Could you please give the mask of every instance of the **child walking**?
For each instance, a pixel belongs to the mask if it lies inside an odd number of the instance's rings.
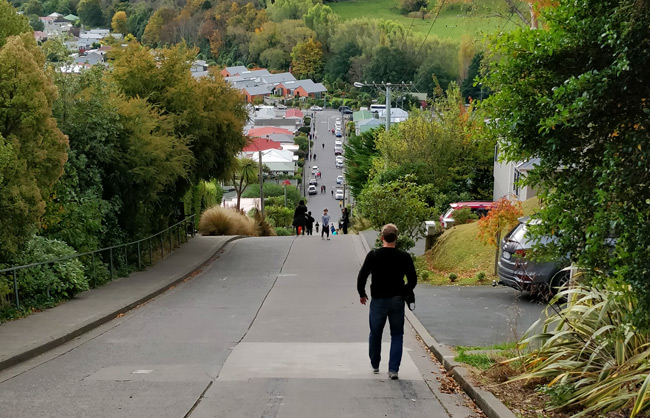
[[[327,236],[327,240],[330,240],[329,233],[329,228],[330,216],[328,213],[328,209],[324,208],[322,217],[321,218],[322,229],[321,232],[321,239],[324,239],[324,234],[328,235]]]

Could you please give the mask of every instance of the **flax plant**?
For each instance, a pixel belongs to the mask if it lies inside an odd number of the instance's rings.
[[[634,418],[650,407],[650,334],[632,326],[630,319],[638,304],[637,298],[628,286],[610,285],[608,289],[578,286],[559,292],[554,301],[566,296],[568,302],[562,309],[550,304],[545,318],[541,319],[529,329],[520,342],[519,348],[532,348],[522,356],[509,361],[521,361],[526,371],[512,380],[526,380],[541,378],[548,382],[540,389],[548,393],[563,393],[553,408],[578,407],[582,410],[574,416],[584,416],[591,413],[605,413],[616,410],[624,411]],[[543,330],[537,334],[533,331],[539,322],[543,322]]]

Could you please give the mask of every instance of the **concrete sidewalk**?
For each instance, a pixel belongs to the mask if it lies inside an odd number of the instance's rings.
[[[0,325],[0,370],[5,369],[57,347],[74,338],[113,319],[119,315],[155,297],[169,288],[191,276],[218,256],[218,252],[229,242],[240,237],[230,236],[209,237],[197,236],[148,269],[114,281],[104,286],[81,293],[73,299],[53,308],[33,314],[27,317]]]

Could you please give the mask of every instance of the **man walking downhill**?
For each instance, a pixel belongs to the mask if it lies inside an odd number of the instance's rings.
[[[370,331],[369,340],[369,355],[372,369],[375,374],[379,373],[382,334],[387,318],[389,323],[391,338],[390,352],[388,366],[388,374],[390,379],[397,380],[403,349],[404,317],[404,294],[415,287],[417,282],[417,276],[411,256],[406,252],[395,248],[397,240],[398,230],[394,224],[387,224],[382,229],[381,233],[382,247],[370,251],[366,257],[357,278],[357,287],[361,304],[365,305],[368,299],[365,289],[367,278],[371,273],[372,279],[370,287],[371,295],[369,318]],[[406,285],[404,281],[405,275],[407,279]]]

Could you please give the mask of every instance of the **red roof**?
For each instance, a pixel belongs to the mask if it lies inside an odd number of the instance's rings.
[[[265,138],[253,137],[255,138],[250,138],[250,143],[243,148],[243,152],[253,152],[266,150],[271,149],[281,149],[281,144],[272,140]]]
[[[267,135],[276,134],[292,135],[293,137],[293,132],[283,128],[271,127],[261,127],[259,128],[254,128],[249,130],[248,135],[252,137],[266,138]]]
[[[303,114],[299,109],[288,109],[286,113],[285,118],[292,118],[290,117],[298,118],[302,119],[304,115]]]

